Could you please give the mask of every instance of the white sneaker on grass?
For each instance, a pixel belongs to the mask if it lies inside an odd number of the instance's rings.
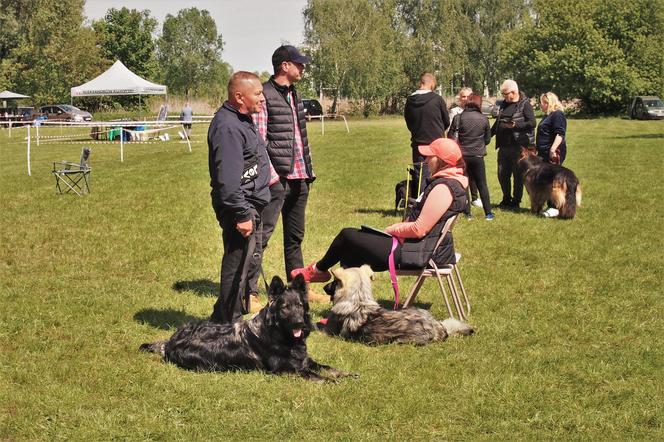
[[[481,199],[476,199],[471,202],[471,205],[480,208],[484,207],[483,206]]]
[[[558,216],[559,214],[559,210],[555,208],[551,207],[553,208],[549,208],[543,212],[542,213],[543,216],[547,218],[554,218]]]

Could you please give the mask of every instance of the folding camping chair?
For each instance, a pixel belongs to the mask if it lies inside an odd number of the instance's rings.
[[[465,288],[463,284],[458,266],[462,255],[455,253],[456,263],[439,266],[430,258],[425,268],[411,270],[400,269],[396,270],[396,276],[415,276],[417,279],[403,305],[403,309],[409,307],[413,302],[425,280],[430,277],[436,277],[450,317],[455,318],[453,311],[443,283],[442,278],[445,277],[449,289],[451,293],[454,306],[461,320],[467,320],[467,315],[470,313],[471,307]],[[451,230],[459,215],[457,214],[447,220],[442,230],[433,252],[433,257],[445,237]],[[463,295],[464,303],[461,302],[460,294]],[[461,290],[458,290],[456,282]],[[455,283],[455,276],[457,280]]]
[[[91,149],[85,146],[82,150],[80,162],[76,163],[64,161],[53,163],[53,168],[52,172],[56,179],[56,188],[60,194],[67,193],[74,193],[80,196],[86,193],[90,193],[90,176],[92,170],[88,163]]]

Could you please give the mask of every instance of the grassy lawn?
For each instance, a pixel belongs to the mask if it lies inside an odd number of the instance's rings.
[[[454,230],[458,250],[464,255],[460,266],[473,304],[470,322],[478,329],[475,336],[422,347],[400,346],[366,347],[313,333],[309,340],[310,353],[321,362],[358,373],[360,379],[320,386],[294,377],[247,373],[193,373],[162,362],[157,356],[137,352],[140,343],[167,337],[183,322],[208,317],[216,298],[221,250],[220,231],[210,205],[205,126],[196,126],[192,153],[179,141],[125,146],[125,163],[119,161],[119,145],[93,145],[91,196],[55,195],[52,161],[78,159],[82,144],[43,143],[32,148],[32,177],[27,176],[24,132],[0,130],[0,440],[198,440],[233,439],[310,440],[405,439],[424,440],[587,439],[591,440],[664,439],[664,330],[663,269],[664,123],[612,119],[570,120],[567,164],[581,180],[585,199],[575,220],[567,222],[496,210],[496,220],[487,223],[476,208],[474,220],[461,219]],[[328,122],[323,136],[318,121],[309,124],[316,174],[308,207],[305,262],[320,258],[340,227],[364,224],[380,227],[393,223],[394,184],[405,177],[405,166],[410,157],[408,134],[401,118],[353,121],[348,135],[340,122]],[[265,274],[284,276],[280,228],[266,251]],[[417,300],[442,320],[447,314],[434,282],[428,281]],[[497,204],[501,196],[495,173],[496,156],[492,146],[486,161],[492,199]],[[378,298],[391,300],[389,275],[379,274],[374,288]],[[315,305],[315,320],[329,307]],[[413,280],[402,279],[402,292]],[[59,136],[60,128],[42,132]]]

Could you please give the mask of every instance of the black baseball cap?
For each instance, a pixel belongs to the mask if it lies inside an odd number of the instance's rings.
[[[281,65],[282,62],[287,61],[295,62],[296,63],[307,64],[311,61],[309,57],[301,54],[297,48],[291,45],[283,45],[278,48],[274,51],[272,58],[272,64],[275,68]]]

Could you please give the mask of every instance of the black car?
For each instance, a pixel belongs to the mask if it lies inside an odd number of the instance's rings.
[[[629,113],[630,118],[635,119],[664,119],[664,104],[660,98],[656,96],[637,96],[633,98]]]
[[[319,101],[315,99],[303,99],[302,101],[304,108],[305,116],[309,121],[313,117],[317,117],[323,115],[323,110],[321,105]]]

